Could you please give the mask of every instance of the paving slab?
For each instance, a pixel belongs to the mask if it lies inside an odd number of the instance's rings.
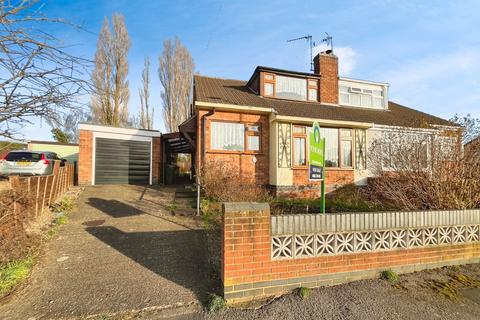
[[[63,226],[57,238],[48,243],[45,251],[26,284],[0,304],[0,319],[48,319],[71,318],[138,310],[198,305],[205,299],[211,286],[206,256],[205,239],[199,223],[192,218],[170,217],[161,204],[169,201],[175,189],[118,185],[87,187],[79,198],[77,208],[68,218],[68,224]]]

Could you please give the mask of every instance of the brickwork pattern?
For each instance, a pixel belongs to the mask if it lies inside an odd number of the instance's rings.
[[[338,104],[339,100],[338,95],[338,59],[334,54],[329,54],[319,53],[314,59],[314,72],[321,75],[320,82],[319,92],[320,102],[323,103]]]
[[[301,286],[313,287],[343,283],[350,281],[375,277],[382,270],[390,268],[400,273],[417,271],[449,265],[480,262],[480,245],[478,241],[465,242],[390,250],[383,250],[368,252],[339,253],[315,256],[308,255],[317,248],[309,249],[309,244],[317,239],[308,235],[302,235],[303,239],[294,247],[289,250],[297,250],[297,259],[272,259],[272,235],[269,209],[267,204],[225,204],[224,208],[222,277],[224,286],[224,295],[227,300],[232,303],[285,292]],[[290,245],[287,241],[281,244],[284,248]],[[344,241],[344,246],[348,246],[348,241]],[[425,241],[424,233],[421,240]]]
[[[93,140],[93,132],[86,130],[80,130],[79,137],[79,150],[78,173],[78,181],[79,185],[90,185],[93,183],[92,178],[92,172]]]
[[[154,137],[152,140],[152,184],[156,184],[160,183],[161,179],[161,167],[162,161],[161,138],[159,137]]]
[[[242,179],[261,185],[267,185],[269,182],[269,140],[268,142],[269,126],[268,117],[264,115],[242,113],[224,112],[218,111],[206,118],[205,125],[205,136],[202,135],[203,129],[203,116],[209,112],[205,110],[199,110],[198,114],[197,131],[199,133],[197,136],[197,166],[205,161],[212,159],[219,161],[224,161],[237,168]],[[257,123],[261,125],[261,153],[243,152],[215,151],[211,149],[211,133],[210,128],[211,121],[226,121],[239,122],[247,124]],[[204,152],[205,158],[202,157]]]

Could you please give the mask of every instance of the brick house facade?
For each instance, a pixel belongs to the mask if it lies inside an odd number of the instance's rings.
[[[338,77],[338,58],[330,51],[319,53],[314,59],[314,73],[297,72],[258,66],[248,82],[195,75],[194,82],[192,117],[187,122],[195,121],[194,135],[196,139],[195,165],[198,170],[207,160],[224,161],[237,168],[242,179],[269,187],[277,196],[298,197],[317,197],[320,193],[320,183],[308,180],[308,132],[314,122],[319,122],[327,141],[326,155],[328,159],[325,172],[327,191],[352,183],[362,184],[373,174],[369,170],[367,151],[373,140],[380,138],[383,132],[395,127],[415,128],[419,130],[427,124],[433,126],[453,126],[449,121],[388,101],[388,84]]]

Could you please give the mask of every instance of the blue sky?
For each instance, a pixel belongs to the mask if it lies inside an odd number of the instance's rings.
[[[151,105],[155,106],[155,128],[163,130],[160,106],[160,86],[157,75],[158,61],[164,39],[178,36],[190,51],[194,59],[196,72],[204,75],[236,79],[248,79],[256,66],[260,65],[309,72],[309,55],[307,42],[286,43],[288,39],[310,34],[318,41],[324,37],[324,31],[334,36],[335,51],[340,59],[340,71],[343,76],[390,83],[390,100],[448,119],[456,113],[480,116],[480,1],[267,1],[90,1],[60,1],[46,0],[42,11],[51,17],[61,17],[83,26],[90,32],[83,32],[61,28],[50,30],[68,44],[74,45],[71,49],[74,53],[90,58],[94,55],[98,35],[104,16],[110,17],[115,12],[124,13],[132,44],[129,55],[130,111],[136,113],[139,105],[138,92],[144,57],[149,56],[151,61]],[[37,124],[24,129],[25,138],[51,139],[48,126]]]

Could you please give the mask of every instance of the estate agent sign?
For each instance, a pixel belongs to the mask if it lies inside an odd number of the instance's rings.
[[[313,124],[309,139],[309,180],[316,181],[320,181],[324,179],[324,170],[325,138],[321,138],[320,131],[320,125],[316,122]]]
[[[321,181],[321,185],[322,213],[325,213],[325,174],[324,170],[325,158],[325,138],[322,138],[320,134],[320,127],[318,123],[314,121],[312,128],[310,132],[309,141],[309,168],[308,173],[310,181]]]

